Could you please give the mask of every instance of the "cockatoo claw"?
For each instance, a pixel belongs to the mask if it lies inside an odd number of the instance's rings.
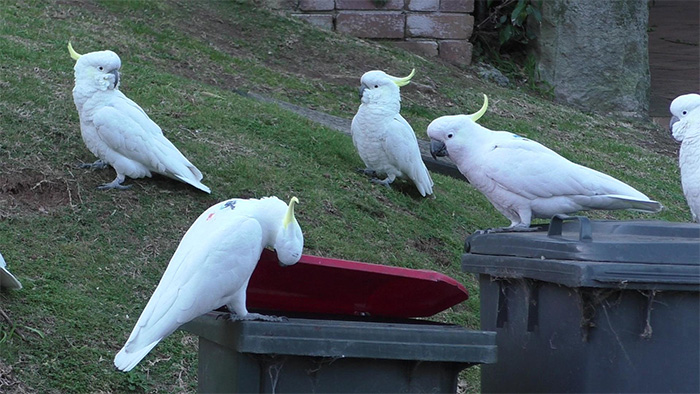
[[[373,178],[369,180],[373,183],[385,186],[388,188],[392,188],[391,187],[390,185],[392,181],[387,178],[383,180],[381,180],[377,178]]]
[[[538,231],[540,227],[519,226],[515,226],[511,227],[505,227],[494,229],[489,229],[493,231],[490,232],[527,232]]]
[[[503,227],[491,228],[484,230],[478,230],[473,233],[475,234],[501,233],[508,232],[529,232],[541,230],[539,226],[530,227],[520,226],[514,226],[510,227]]]
[[[249,313],[242,317],[232,312],[229,317],[229,321],[239,321],[254,320],[258,320],[278,322],[283,322],[288,321],[288,318],[281,316],[276,316],[266,315],[255,313]]]
[[[109,166],[107,163],[100,159],[99,159],[92,163],[82,163],[78,165],[78,168],[87,169],[104,169],[108,167]]]
[[[133,185],[123,185],[117,180],[119,179],[115,179],[115,180],[109,183],[103,184],[97,187],[100,190],[116,189],[119,190],[126,190],[130,189]]]
[[[365,175],[368,176],[376,177],[376,171],[373,170],[369,168],[357,168],[356,170],[357,172]]]

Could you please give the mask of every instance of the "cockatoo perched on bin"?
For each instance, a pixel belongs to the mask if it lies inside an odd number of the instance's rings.
[[[132,178],[149,177],[155,172],[189,184],[210,194],[210,189],[201,182],[202,174],[163,134],[159,126],[151,120],[142,108],[119,91],[119,71],[121,64],[119,56],[111,51],[99,51],[81,55],[75,52],[69,42],[68,48],[72,58],[77,61],[74,67],[75,75],[75,86],[73,90],[73,98],[79,114],[82,138],[88,148],[98,159],[94,164],[84,166],[92,168],[103,168],[110,164],[115,170],[118,176],[111,182],[100,186],[99,189],[127,189],[122,183],[127,175]]]
[[[681,143],[679,155],[679,164],[683,191],[691,212],[694,221],[700,222],[700,94],[686,94],[678,97],[671,102],[670,110],[672,117],[669,125],[674,138]]]
[[[422,197],[433,193],[433,182],[421,156],[415,133],[406,120],[399,114],[401,98],[399,88],[409,83],[415,72],[414,69],[408,77],[400,78],[391,76],[379,70],[365,72],[361,78],[360,97],[362,103],[352,121],[351,128],[353,142],[366,167],[364,173],[368,175],[387,175],[383,181],[373,177],[372,182],[388,186],[398,177],[412,179]]]
[[[0,288],[5,288],[18,290],[22,288],[21,284],[11,272],[7,269],[7,265],[1,253],[0,255]]]
[[[549,218],[556,214],[567,214],[582,210],[601,209],[605,210],[628,209],[656,212],[661,210],[662,206],[630,186],[612,177],[589,168],[573,163],[539,143],[506,131],[492,131],[475,123],[486,111],[488,100],[484,94],[484,104],[481,110],[472,115],[443,116],[431,122],[427,130],[431,143],[431,153],[435,156],[449,156],[456,164],[461,172],[477,190],[484,194],[494,207],[511,221],[511,226],[502,230],[528,231],[532,217]]]
[[[138,320],[126,343],[116,356],[114,362],[118,369],[128,371],[138,364],[159,341],[173,332],[181,325],[201,315],[225,305],[232,313],[231,320],[251,320],[256,319],[279,321],[283,318],[249,313],[246,307],[246,292],[249,280],[265,247],[272,247],[276,250],[279,262],[283,266],[294,265],[301,258],[303,246],[303,234],[294,216],[294,204],[299,201],[294,196],[288,205],[274,196],[261,199],[233,199],[219,203],[209,208],[199,216],[183,237],[158,285]]]

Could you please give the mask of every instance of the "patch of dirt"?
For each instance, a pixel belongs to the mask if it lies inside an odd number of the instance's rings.
[[[445,246],[444,242],[437,238],[433,237],[426,238],[413,239],[413,247],[420,252],[428,254],[434,263],[441,267],[449,267],[452,263],[450,256],[445,255],[444,250],[445,250]]]
[[[13,370],[12,366],[8,365],[0,358],[0,393],[19,393],[33,393],[34,391],[30,389],[26,386],[14,376]]]
[[[658,154],[676,158],[681,144],[674,140],[668,128],[660,127],[653,129],[654,124],[641,128],[640,133],[634,137],[634,140],[637,145],[650,150]]]
[[[327,200],[323,200],[322,203],[324,209],[326,213],[333,215],[337,217],[343,217],[343,216],[342,212],[337,209],[331,201]]]
[[[18,209],[43,213],[48,213],[54,209],[67,205],[75,205],[80,198],[77,184],[64,178],[53,177],[43,174],[37,170],[25,168],[18,170],[11,170],[0,175],[0,217],[9,215],[11,211]]]

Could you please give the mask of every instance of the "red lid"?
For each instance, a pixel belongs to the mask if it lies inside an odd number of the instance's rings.
[[[249,283],[247,294],[247,306],[252,309],[343,315],[367,315],[377,317],[428,317],[467,299],[468,293],[465,287],[454,279],[435,271],[411,269],[304,255],[297,264],[287,267],[280,267],[275,252],[265,249]]]

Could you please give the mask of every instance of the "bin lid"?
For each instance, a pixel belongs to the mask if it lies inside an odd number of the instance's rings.
[[[496,332],[471,330],[457,325],[448,325],[423,321],[412,323],[384,323],[380,322],[293,318],[283,322],[273,322],[256,320],[231,322],[216,312],[210,312],[184,324],[180,328],[227,348],[243,353],[341,358],[345,357],[467,363],[471,364],[496,362]]]
[[[467,299],[469,294],[464,286],[452,278],[434,271],[411,269],[305,255],[294,266],[280,267],[275,252],[265,249],[250,280],[247,291],[247,306],[252,309],[324,314],[405,318],[431,316]]]
[[[465,253],[462,258],[462,271],[492,274],[503,277],[524,277],[554,282],[571,286],[616,287],[700,290],[700,225],[693,223],[680,223],[660,221],[631,221],[591,220],[582,216],[557,215],[543,230],[528,232],[498,232],[492,233],[478,232],[468,237],[465,242]]]

